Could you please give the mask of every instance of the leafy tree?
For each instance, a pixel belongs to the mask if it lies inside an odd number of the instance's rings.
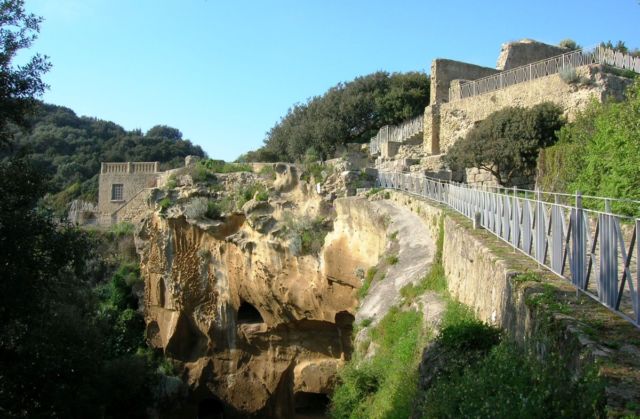
[[[429,100],[429,78],[425,74],[416,72],[391,74],[384,72],[377,72],[367,76],[359,77],[348,83],[341,83],[329,89],[325,94],[311,98],[305,103],[294,105],[287,113],[267,134],[264,147],[241,156],[242,161],[287,161],[302,160],[309,149],[313,149],[318,158],[325,159],[332,156],[341,145],[352,142],[367,143],[383,125],[396,124],[422,113]]]
[[[24,12],[24,0],[1,0],[0,5],[0,141],[6,146],[10,137],[9,124],[14,123],[24,126],[26,115],[35,102],[33,98],[44,93],[46,85],[40,78],[50,67],[47,57],[36,54],[25,64],[17,66],[12,63],[16,55],[20,50],[30,47],[37,35],[42,19],[34,15]]]
[[[640,200],[640,132],[640,80],[636,79],[633,85],[627,90],[626,99],[619,103],[613,102],[598,103],[594,101],[582,112],[578,114],[574,122],[566,125],[559,133],[559,141],[557,145],[544,151],[545,159],[549,159],[552,153],[562,160],[560,169],[541,174],[541,182],[548,184],[556,184],[561,191],[573,193],[578,190],[585,194],[590,195]],[[640,208],[632,203],[616,202],[613,209],[628,215],[640,216]],[[553,183],[547,178],[555,178]]]
[[[601,42],[601,46],[611,49],[614,51],[621,52],[625,54],[628,54],[634,57],[640,57],[640,50],[636,48],[631,50],[627,47],[625,42],[620,40],[613,44],[611,40],[605,42]]]
[[[97,417],[145,417],[145,410],[152,402],[152,391],[157,376],[153,359],[133,353],[141,345],[141,316],[133,309],[131,296],[125,294],[126,284],[114,278],[113,292],[105,301],[114,307],[115,326],[106,327],[98,314],[98,300],[92,288],[98,277],[94,242],[87,233],[55,221],[50,210],[41,205],[42,197],[49,187],[40,168],[49,162],[45,159],[32,159],[14,145],[8,126],[26,123],[36,95],[45,88],[39,77],[46,68],[44,61],[36,59],[32,64],[16,70],[11,63],[16,51],[29,45],[37,32],[38,18],[24,12],[23,1],[0,1],[0,28],[2,69],[0,75],[0,146],[5,158],[0,161],[0,301],[0,417],[63,417],[74,418]],[[98,123],[91,126],[101,132],[118,130],[116,124]],[[77,126],[66,126],[69,137],[76,134]],[[67,118],[70,113],[62,111],[55,118]],[[51,146],[63,148],[67,145],[62,141]],[[77,170],[76,166],[64,169],[67,174]]]
[[[184,157],[188,155],[206,156],[203,150],[189,141],[181,139],[182,135],[178,129],[158,125],[144,135],[139,130],[127,131],[120,126],[112,122],[89,117],[78,117],[71,109],[36,102],[32,109],[33,113],[25,120],[33,129],[29,131],[14,131],[14,144],[19,148],[25,148],[29,150],[32,159],[44,175],[50,178],[48,203],[52,205],[58,215],[64,214],[70,201],[78,198],[93,202],[97,200],[98,175],[101,161],[161,161],[161,170],[184,165]],[[0,158],[9,154],[8,150],[0,151]]]
[[[469,131],[466,137],[456,142],[446,154],[445,159],[452,169],[457,170],[474,167],[486,170],[492,173],[502,185],[510,186],[515,177],[532,176],[535,168],[539,149],[553,144],[557,141],[556,133],[563,125],[565,121],[562,115],[562,111],[557,105],[550,103],[543,103],[530,108],[510,107],[494,112]]]
[[[568,38],[566,38],[559,42],[558,46],[564,48],[571,50],[576,50],[582,48],[577,42],[572,39]]]
[[[182,139],[182,132],[175,128],[164,125],[156,125],[147,131],[146,137],[155,138],[163,138],[171,140],[175,140],[177,141]]]

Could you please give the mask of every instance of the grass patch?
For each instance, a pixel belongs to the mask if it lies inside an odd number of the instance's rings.
[[[315,162],[308,162],[303,164],[303,170],[301,175],[301,179],[306,182],[320,183],[324,181],[329,174],[333,171],[333,166],[329,165],[325,165]]]
[[[368,192],[367,190],[366,197],[368,198],[381,192],[382,190],[383,192],[383,188],[375,187],[373,188],[371,188]]]
[[[390,265],[396,265],[399,261],[399,259],[397,255],[390,255],[386,257],[386,263]]]
[[[373,280],[378,271],[377,267],[372,267],[367,270],[367,271],[362,285],[358,291],[358,295],[359,299],[360,300],[364,299],[367,294]]]
[[[398,237],[397,238],[398,234],[398,231],[397,230],[395,231],[389,235],[389,239],[393,241],[396,241]]]
[[[542,281],[542,279],[539,274],[538,274],[534,272],[524,272],[516,275],[512,278],[513,283],[516,284],[521,284],[527,282],[536,282],[538,283]]]
[[[392,308],[376,327],[371,330],[371,340],[379,346],[375,355],[371,360],[358,362],[353,360],[339,373],[339,383],[331,398],[330,417],[335,418],[405,418],[410,416],[417,389],[418,375],[418,366],[422,344],[425,338],[422,328],[422,314],[415,311],[402,311],[397,308]]]
[[[259,173],[263,178],[271,180],[275,180],[276,178],[276,173],[273,165],[264,165],[259,171]]]
[[[237,191],[236,198],[236,208],[242,208],[245,203],[254,198],[258,201],[267,201],[269,197],[269,193],[265,185],[255,182],[242,187]]]
[[[134,234],[135,227],[132,223],[126,222],[120,222],[110,227],[108,234],[114,238],[118,239],[125,236],[130,236]]]
[[[167,182],[165,184],[164,190],[169,190],[173,189],[177,187],[177,183],[176,176],[175,174],[171,174],[168,178]]]
[[[228,163],[221,160],[217,160],[209,159],[210,160],[198,161],[196,165],[204,168],[210,172],[215,173],[223,173],[246,172],[253,172],[253,169],[251,165],[242,163]]]

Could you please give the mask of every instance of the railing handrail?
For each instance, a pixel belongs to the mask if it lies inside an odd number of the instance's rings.
[[[618,68],[631,70],[640,73],[640,57],[636,57],[600,45],[574,50],[551,57],[533,62],[494,74],[460,84],[457,93],[453,86],[449,88],[449,101],[459,100],[506,88],[513,85],[559,73],[558,66],[550,72],[548,64],[556,64],[562,60],[562,69],[569,68],[575,68],[591,64],[606,64]],[[529,77],[525,76],[518,81],[517,75],[529,67]],[[493,88],[481,87],[488,84],[493,81]],[[508,78],[514,74],[516,80],[510,81]],[[545,68],[540,75],[538,71],[541,68]],[[536,71],[535,78],[533,72],[534,68]],[[575,60],[576,56],[582,59]],[[465,96],[464,90],[468,91]]]
[[[554,196],[573,198],[579,193],[582,198],[605,201],[637,204],[640,208],[640,200],[636,200],[627,198],[617,198],[592,195],[586,195],[578,192],[574,193],[552,192],[539,189],[528,189],[515,187],[507,187],[499,185],[491,185],[475,186],[430,176],[418,173],[407,171],[400,172],[393,172],[416,177],[423,177],[430,180],[445,183],[455,184],[462,187],[474,188],[484,190],[492,189],[502,191],[506,194],[515,192],[531,194],[533,196],[539,193],[543,196],[547,196],[556,197]],[[628,217],[622,214],[613,214],[622,217]]]
[[[426,176],[401,172],[378,172],[378,185],[387,188],[397,189],[438,202],[473,220],[480,215],[480,223],[485,229],[560,277],[570,281],[581,292],[597,301],[636,326],[640,328],[640,218],[633,218],[632,230],[627,247],[621,222],[626,216],[614,214],[611,209],[612,199],[605,198],[605,211],[586,210],[582,203],[583,195],[575,194],[575,205],[559,203],[557,198],[552,202],[542,201],[542,191],[537,191],[529,197],[522,197],[515,193],[503,193],[500,188],[480,188],[469,185],[433,179]]]
[[[371,138],[370,145],[370,154],[374,154],[379,153],[380,145],[389,142],[395,142],[402,143],[423,131],[424,123],[424,113],[396,125],[386,125],[380,128],[376,136]]]

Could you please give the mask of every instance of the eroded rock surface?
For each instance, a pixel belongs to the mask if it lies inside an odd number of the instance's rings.
[[[387,227],[380,214],[375,213],[366,199],[339,199],[333,206],[310,185],[300,179],[295,167],[288,165],[276,165],[276,179],[268,186],[270,192],[267,200],[249,200],[241,209],[224,214],[216,219],[184,217],[195,198],[206,194],[206,188],[184,181],[181,190],[157,193],[157,199],[168,196],[178,197],[171,208],[159,206],[142,224],[136,237],[145,285],[145,309],[148,341],[177,363],[183,380],[189,387],[192,406],[224,410],[226,417],[294,417],[296,407],[321,403],[332,390],[338,368],[351,356],[352,326],[357,305],[356,291],[361,279],[356,273],[376,264],[386,245]],[[303,254],[292,233],[293,225],[301,219],[325,220],[312,225],[332,225],[319,253]],[[225,193],[233,191],[234,182],[220,178],[217,184],[226,186],[211,193],[214,201],[224,199]],[[251,174],[235,175],[238,182],[252,182]]]

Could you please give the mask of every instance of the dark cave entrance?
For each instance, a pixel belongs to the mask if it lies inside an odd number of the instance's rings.
[[[223,403],[219,400],[215,398],[208,398],[201,401],[198,405],[198,419],[224,419],[224,407]]]
[[[319,393],[297,392],[294,397],[295,407],[295,419],[323,419],[328,418],[327,411],[330,401],[329,397],[325,394]]]
[[[265,323],[259,311],[252,305],[248,303],[243,301],[240,306],[238,310],[237,319],[237,324],[248,324]]]

